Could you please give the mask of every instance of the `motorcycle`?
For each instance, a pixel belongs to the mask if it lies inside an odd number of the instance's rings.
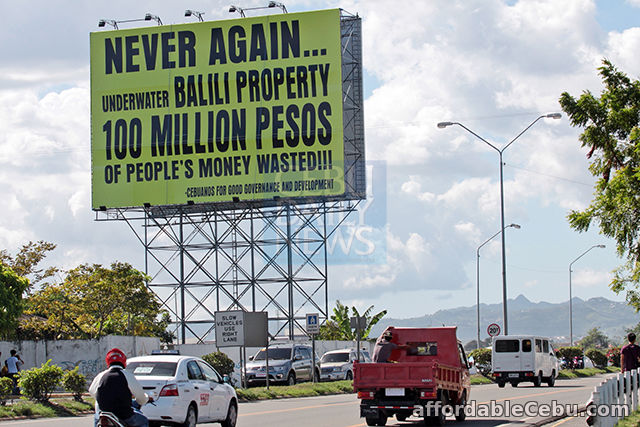
[[[100,427],[126,427],[113,413],[104,411],[99,412],[98,425]]]
[[[98,427],[127,427],[116,415],[110,412],[104,411],[100,411],[98,415]],[[141,406],[133,399],[132,404],[135,410],[139,410]],[[151,398],[147,403],[155,406],[155,401]]]

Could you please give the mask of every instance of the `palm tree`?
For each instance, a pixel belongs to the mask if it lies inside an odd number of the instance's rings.
[[[360,339],[367,339],[372,327],[383,317],[384,317],[388,311],[384,310],[372,316],[373,304],[361,315],[356,307],[351,307],[351,316],[349,314],[349,307],[344,305],[338,300],[331,316],[320,328],[318,338],[324,340],[340,340],[349,341],[357,339],[356,333],[351,329],[350,322],[351,317],[364,317],[367,323],[361,332]]]

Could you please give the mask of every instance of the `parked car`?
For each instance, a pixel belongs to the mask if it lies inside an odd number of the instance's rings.
[[[236,427],[238,406],[236,392],[217,371],[200,358],[188,356],[172,355],[151,355],[132,358],[128,360],[126,369],[131,372],[141,384],[146,393],[155,399],[155,405],[144,405],[141,409],[150,422],[150,426],[168,424],[173,424],[192,427],[198,423],[221,422],[223,427]]]
[[[356,349],[343,349],[339,350],[335,350],[324,353],[320,360],[321,368],[320,375],[320,379],[329,381],[334,380],[349,380],[353,379],[353,362],[358,358]],[[371,362],[371,358],[366,350],[361,350],[360,355],[360,362]]]
[[[521,382],[531,382],[537,387],[546,382],[549,387],[553,387],[559,371],[558,360],[548,338],[536,336],[517,336],[502,336],[493,338],[492,353],[492,366],[493,376],[501,389],[508,381],[514,388]]]
[[[319,381],[320,375],[320,367],[317,359],[315,373],[313,369],[312,350],[310,346],[298,344],[278,345],[268,348],[269,374],[269,381],[276,383],[284,383],[289,385],[293,385],[300,381],[312,381],[314,374],[316,381]],[[266,369],[267,349],[263,348],[259,352],[252,356],[247,364],[247,385],[261,384],[266,382]]]

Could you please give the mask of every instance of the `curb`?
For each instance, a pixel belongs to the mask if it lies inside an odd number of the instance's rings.
[[[586,412],[587,408],[587,404],[579,407],[575,415],[569,415],[565,414],[557,416],[549,417],[541,419],[535,422],[529,422],[515,421],[508,423],[501,424],[495,427],[517,426],[522,427],[540,427],[544,425],[549,424],[562,419],[573,416],[577,416],[582,413]]]

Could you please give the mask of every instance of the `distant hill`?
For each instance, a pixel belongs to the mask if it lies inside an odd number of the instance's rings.
[[[569,341],[570,330],[569,321],[569,301],[556,304],[545,302],[533,303],[521,294],[514,299],[508,301],[509,334],[533,334],[554,337],[556,342]],[[591,328],[598,327],[612,340],[621,341],[626,334],[625,329],[633,327],[640,322],[640,314],[624,302],[615,302],[601,297],[585,300],[573,298],[573,329],[574,341],[585,335]],[[384,318],[373,328],[371,336],[376,337],[388,326],[422,327],[437,326],[458,326],[458,338],[464,343],[476,339],[476,306],[436,311],[436,313],[419,317],[404,319]],[[487,337],[486,329],[489,324],[496,323],[502,326],[502,303],[497,304],[480,304],[481,328],[481,339]]]

